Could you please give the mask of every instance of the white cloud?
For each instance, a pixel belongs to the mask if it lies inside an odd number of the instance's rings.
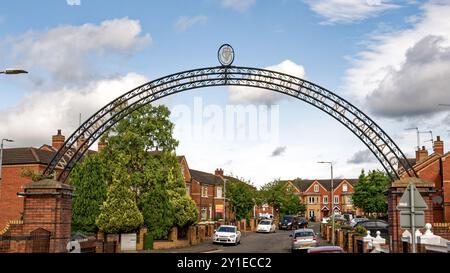
[[[12,48],[12,55],[14,59],[20,66],[32,71],[34,76],[39,75],[41,71],[45,71],[49,73],[51,78],[66,83],[77,83],[94,79],[97,73],[95,64],[104,62],[106,58],[113,56],[126,57],[132,54],[134,50],[138,49],[151,42],[151,38],[149,34],[141,35],[141,27],[139,21],[123,18],[119,19],[109,20],[104,21],[97,25],[93,24],[84,24],[80,26],[61,26],[40,32],[30,31],[18,37],[12,39],[8,41]]]
[[[347,23],[364,20],[370,17],[374,17],[387,10],[397,8],[400,6],[390,3],[393,1],[371,0],[304,0],[314,12],[325,18],[325,24],[343,23]]]
[[[222,6],[226,8],[231,8],[236,10],[242,12],[246,11],[247,9],[256,3],[256,0],[221,0]]]
[[[196,24],[204,24],[208,21],[208,17],[203,15],[198,15],[200,16],[183,16],[179,17],[179,18],[175,24],[175,29],[180,32],[183,32],[190,28]]]
[[[270,104],[279,100],[284,96],[272,91],[257,88],[236,86],[229,87],[229,98],[232,103],[259,103]],[[304,67],[295,63],[290,60],[285,60],[279,64],[267,67],[265,69],[271,70],[295,76],[301,78],[305,78],[305,72]]]
[[[450,19],[450,2],[443,3],[425,3],[421,8],[423,12],[416,24],[410,28],[398,31],[373,35],[367,49],[358,53],[352,63],[352,68],[346,71],[344,87],[349,96],[356,98],[364,105],[377,114],[390,117],[401,117],[419,115],[426,115],[443,109],[436,106],[440,103],[447,103],[450,99],[447,88],[450,82],[449,76],[450,70]]]
[[[18,104],[0,113],[0,135],[10,138],[15,140],[14,146],[22,147],[27,146],[39,146],[45,143],[51,143],[51,135],[55,134],[57,129],[62,129],[67,138],[78,126],[80,112],[82,115],[82,120],[85,120],[99,109],[117,97],[137,86],[148,81],[147,77],[134,73],[130,73],[122,77],[93,81],[80,88],[63,88],[58,90],[46,91],[39,91],[31,93],[22,98]]]
[[[81,4],[81,0],[66,0],[66,3],[71,6],[80,6]]]

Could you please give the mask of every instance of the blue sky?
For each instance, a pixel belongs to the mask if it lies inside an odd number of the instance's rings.
[[[68,136],[77,126],[79,112],[85,119],[108,101],[139,84],[169,74],[193,68],[218,65],[217,50],[222,43],[230,43],[236,52],[235,65],[272,68],[294,73],[340,94],[369,114],[387,131],[407,154],[412,155],[416,145],[414,133],[403,129],[417,126],[422,130],[433,130],[434,135],[442,135],[445,141],[448,137],[448,109],[436,107],[441,102],[450,103],[450,97],[445,90],[450,77],[449,37],[450,1],[311,0],[288,0],[274,1],[252,0],[150,1],[54,0],[50,1],[9,1],[2,4],[0,11],[0,68],[19,67],[27,69],[30,74],[0,77],[0,136],[16,139],[14,146],[39,146],[50,141],[50,136],[60,128]],[[222,167],[225,171],[249,179],[258,186],[275,178],[328,178],[328,171],[315,161],[333,160],[339,177],[356,177],[362,169],[382,168],[354,136],[331,118],[304,103],[261,92],[249,97],[237,95],[240,90],[229,88],[211,88],[184,93],[161,101],[172,109],[181,104],[193,108],[195,98],[201,98],[204,105],[217,105],[223,109],[228,105],[269,104],[279,106],[279,137],[272,141],[196,141],[181,135],[178,153],[186,155],[191,168],[207,171]],[[279,155],[271,156],[274,150],[285,147]],[[426,147],[431,149],[431,142],[422,142]],[[429,139],[425,133],[421,139]]]

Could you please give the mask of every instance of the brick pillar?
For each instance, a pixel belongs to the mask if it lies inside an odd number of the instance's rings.
[[[72,203],[72,186],[50,179],[46,179],[30,183],[24,186],[24,192],[17,194],[24,197],[23,230],[23,234],[31,238],[32,233],[40,229],[50,233],[50,238],[49,253],[57,253],[66,252],[66,244],[70,241],[71,231]],[[31,252],[38,243],[34,242],[33,240],[29,240],[29,246],[26,252]]]
[[[400,199],[409,183],[413,182],[418,190],[421,194],[425,201],[429,209],[425,211],[425,223],[433,223],[433,214],[432,195],[435,191],[434,187],[434,183],[425,181],[420,179],[416,178],[407,177],[393,182],[387,192],[388,196],[388,213],[389,231],[389,235],[392,239],[392,245],[393,249],[391,251],[395,253],[402,252],[403,247],[402,246],[401,236],[405,229],[400,228],[400,215],[397,206]]]

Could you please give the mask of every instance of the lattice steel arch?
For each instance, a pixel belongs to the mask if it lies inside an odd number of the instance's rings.
[[[349,102],[338,95],[320,86],[308,81],[291,75],[269,70],[257,68],[234,66],[217,66],[196,69],[180,72],[151,81],[135,88],[112,101],[94,114],[81,125],[65,142],[55,155],[44,172],[45,175],[52,175],[57,169],[62,171],[57,176],[57,180],[64,182],[75,164],[79,161],[91,145],[116,123],[134,111],[147,104],[167,96],[193,89],[217,86],[243,86],[260,88],[281,93],[301,100],[323,111],[341,123],[359,138],[377,158],[392,180],[400,177],[399,171],[400,167],[410,176],[418,176],[403,153],[391,138],[368,116]]]

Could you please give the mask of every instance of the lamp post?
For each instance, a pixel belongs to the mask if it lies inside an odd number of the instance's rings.
[[[28,73],[27,71],[20,69],[4,69],[6,70],[2,70],[1,69],[0,74],[6,74],[10,75],[15,74],[24,74]]]
[[[331,205],[332,211],[331,209],[332,215],[331,214],[332,223],[332,244],[334,247],[335,243],[335,225],[334,206],[334,194],[333,175],[333,163],[328,161],[321,161],[317,163],[324,164],[330,164],[331,170]]]
[[[0,151],[0,180],[2,180],[2,166],[3,150],[3,145],[4,145],[3,143],[4,141],[9,142],[14,142],[14,140],[7,139],[3,139],[1,140]]]

